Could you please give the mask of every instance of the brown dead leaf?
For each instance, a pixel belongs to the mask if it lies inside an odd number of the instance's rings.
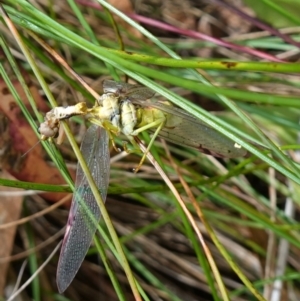
[[[23,196],[15,196],[10,194],[11,192],[20,191],[20,189],[5,187],[0,187],[0,193],[1,197],[0,208],[0,224],[2,225],[11,222],[16,221],[20,216],[22,208],[22,204]],[[12,251],[16,231],[16,227],[10,227],[0,231],[0,238],[1,242],[0,251],[0,258],[5,258],[10,256]],[[0,264],[0,296],[4,296],[4,287],[5,289],[7,271],[9,266],[9,262],[1,263]],[[1,172],[0,177],[7,179],[15,179],[10,175],[6,172]]]
[[[45,162],[41,145],[39,144],[35,147],[20,160],[20,156],[28,151],[31,147],[35,145],[39,140],[22,114],[13,97],[10,93],[6,85],[3,81],[0,81],[0,95],[1,99],[0,106],[0,111],[2,111],[7,119],[7,132],[1,136],[0,145],[1,148],[1,143],[9,147],[4,162],[1,163],[3,167],[19,180],[31,182],[53,184],[64,184],[65,182],[61,175],[56,168],[51,166]],[[18,82],[13,82],[14,86],[26,106],[29,103],[22,88]],[[62,193],[47,193],[42,196],[52,201],[58,201],[66,194]],[[35,87],[31,87],[30,89],[38,105],[44,103],[37,90]],[[75,174],[74,171],[70,171],[72,177],[75,178]]]

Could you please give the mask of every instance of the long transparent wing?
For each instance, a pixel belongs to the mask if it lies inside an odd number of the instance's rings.
[[[165,125],[159,133],[159,136],[173,143],[194,148],[204,153],[217,157],[236,158],[246,156],[247,151],[233,141],[214,129],[205,124],[182,109],[167,105],[158,101],[159,102],[138,102],[140,106],[145,106],[145,109],[154,108],[158,109],[166,113],[167,121]],[[154,131],[155,129],[150,130]]]
[[[104,93],[114,93],[118,94],[122,97],[127,98],[131,100],[141,100],[141,101],[149,99],[153,97],[155,93],[156,92],[146,87],[138,85],[134,85],[122,82],[118,82],[111,80],[104,80],[103,83],[103,89]]]
[[[61,251],[57,271],[57,283],[59,292],[62,293],[69,285],[72,281],[81,265],[88,250],[100,218],[100,211],[97,203],[89,186],[80,164],[78,164],[77,169],[76,181],[75,185],[76,189],[73,195],[72,203],[69,215],[65,234]],[[110,159],[109,154],[109,138],[106,130],[93,124],[87,131],[84,138],[81,146],[81,150],[92,175],[100,191],[103,201],[105,201],[109,182]]]

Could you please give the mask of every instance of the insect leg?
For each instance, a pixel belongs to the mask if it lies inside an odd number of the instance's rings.
[[[166,119],[167,118],[160,118],[148,124],[134,130],[131,134],[131,136],[136,136],[140,133],[148,129],[158,126],[160,126],[160,125],[165,123]]]
[[[92,123],[99,126],[103,128],[108,132],[110,141],[111,141],[113,148],[118,152],[122,151],[116,146],[113,135],[118,135],[120,131],[119,130],[117,127],[113,126],[110,122],[106,121],[102,122],[96,118],[89,118],[88,120]]]
[[[137,173],[140,168],[145,160],[147,155],[150,150],[150,149],[154,142],[160,131],[164,125],[165,123],[165,119],[160,119],[156,121],[147,125],[144,127],[138,129],[138,130],[142,129],[145,130],[145,128],[149,128],[156,126],[157,126],[157,128],[154,133],[148,145],[146,150],[143,155],[137,167],[134,171],[134,173]],[[159,121],[160,123],[157,122]],[[140,130],[139,132],[141,132]],[[150,127],[149,126],[150,124]]]

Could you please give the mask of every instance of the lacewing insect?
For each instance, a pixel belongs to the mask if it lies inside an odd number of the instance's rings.
[[[154,133],[150,146],[157,135],[173,143],[197,149],[202,152],[217,157],[232,158],[246,156],[246,151],[233,141],[181,109],[177,108],[166,102],[160,101],[150,101],[156,92],[146,87],[108,80],[103,83],[104,93],[92,108],[88,108],[86,103],[79,103],[75,106],[63,107],[56,107],[46,114],[45,120],[40,126],[41,139],[45,140],[56,136],[59,126],[59,121],[75,115],[82,115],[87,117],[93,125],[87,131],[81,145],[82,154],[101,193],[102,198],[105,202],[109,179],[109,141],[113,136],[122,133],[136,146],[134,137],[143,131],[148,130]],[[82,263],[90,245],[101,215],[98,205],[90,189],[86,177],[78,163],[75,189],[57,269],[57,283],[60,294],[70,285]]]

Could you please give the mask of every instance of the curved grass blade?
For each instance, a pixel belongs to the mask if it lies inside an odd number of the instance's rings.
[[[57,271],[57,285],[60,293],[64,292],[74,278],[82,263],[90,245],[96,230],[101,214],[98,205],[90,188],[84,173],[79,163],[78,165],[76,178],[75,189],[65,234],[61,251]],[[93,124],[87,131],[83,140],[81,147],[82,154],[100,191],[103,200],[105,201],[109,182],[109,171],[110,167],[109,148],[109,138],[106,130]]]

